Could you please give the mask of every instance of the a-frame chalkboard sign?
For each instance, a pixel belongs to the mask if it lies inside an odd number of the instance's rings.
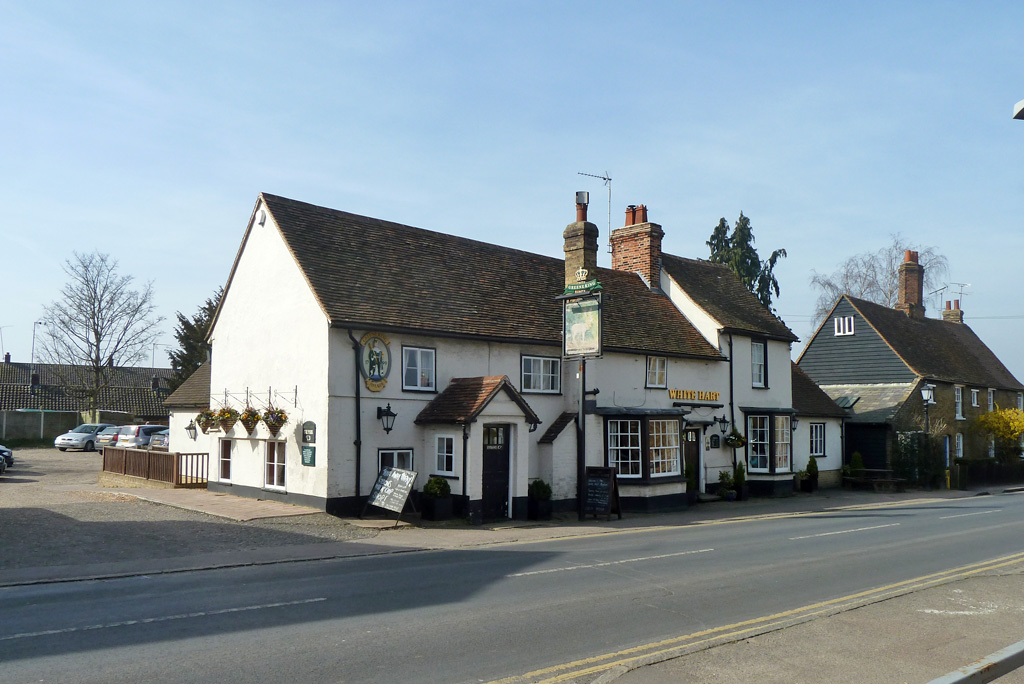
[[[588,466],[585,471],[585,488],[584,515],[593,514],[595,518],[599,515],[605,515],[609,521],[612,512],[617,513],[618,519],[622,519],[621,509],[616,479],[616,468]]]
[[[368,507],[374,506],[399,513],[394,526],[397,526],[418,473],[413,471],[390,467],[383,467],[380,472],[361,514],[360,519],[364,516]],[[416,512],[415,507],[410,500],[413,511]]]

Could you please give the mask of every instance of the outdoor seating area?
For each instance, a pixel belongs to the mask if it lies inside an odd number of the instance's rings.
[[[871,469],[862,468],[849,470],[850,475],[844,475],[842,482],[844,488],[857,489],[872,489],[877,492],[892,491],[901,492],[905,491],[907,483],[906,478],[898,478],[894,476],[894,471],[890,469]]]

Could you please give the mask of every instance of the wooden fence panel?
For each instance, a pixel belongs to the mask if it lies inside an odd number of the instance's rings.
[[[103,471],[168,483],[178,487],[205,487],[208,480],[208,470],[209,457],[208,453],[172,453],[161,451],[107,447],[103,451]]]

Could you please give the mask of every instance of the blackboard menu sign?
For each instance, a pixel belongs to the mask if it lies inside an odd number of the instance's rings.
[[[616,472],[614,468],[606,467],[587,467],[585,475],[585,492],[584,513],[589,514],[610,516],[614,510],[620,520],[622,517],[616,481]]]
[[[385,467],[381,470],[368,499],[367,504],[393,511],[401,514],[418,473],[413,471],[390,467]]]

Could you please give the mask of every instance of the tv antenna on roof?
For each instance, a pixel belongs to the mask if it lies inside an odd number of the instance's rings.
[[[601,179],[608,188],[608,235],[610,241],[611,223],[611,209],[612,189],[611,185],[612,179],[608,174],[608,171],[605,171],[604,175],[600,175],[581,172],[578,172],[579,175]],[[611,248],[609,241],[609,252]]]
[[[962,300],[965,295],[964,290],[965,287],[971,287],[971,284],[969,283],[951,282],[951,285],[955,285],[959,286],[958,297]]]

